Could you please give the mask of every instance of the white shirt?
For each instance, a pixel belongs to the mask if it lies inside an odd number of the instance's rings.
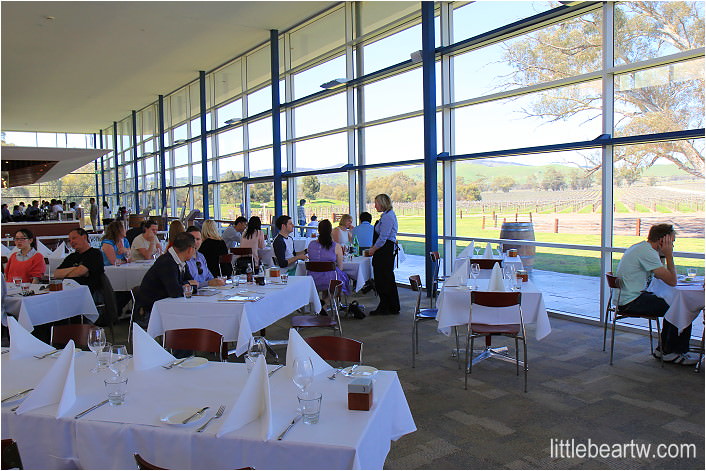
[[[183,274],[186,264],[186,263],[180,259],[173,247],[168,248],[168,252],[172,257],[175,261],[179,267],[180,270]]]

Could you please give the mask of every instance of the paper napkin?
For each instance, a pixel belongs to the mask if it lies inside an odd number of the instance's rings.
[[[470,263],[470,259],[466,258],[459,261],[452,274],[448,277],[444,283],[445,288],[446,287],[465,286],[469,276]]]
[[[64,242],[63,242],[50,254],[49,258],[53,258],[62,259],[66,256],[66,246]]]
[[[7,318],[10,340],[10,349],[9,354],[11,359],[17,359],[31,356],[44,354],[54,350],[54,348],[38,339],[18,323],[14,317],[8,315]]]
[[[483,255],[484,260],[485,259],[489,259],[493,258],[494,255],[493,252],[490,242],[489,241],[486,245]]]
[[[56,415],[57,418],[61,417],[69,411],[75,402],[76,398],[76,386],[74,362],[74,353],[75,349],[73,340],[70,340],[59,357],[41,381],[17,409],[16,414],[21,414],[28,411],[49,405],[57,403],[59,404]]]
[[[473,256],[474,254],[474,241],[471,241],[469,245],[463,249],[461,253],[456,257],[458,258],[468,258]]]
[[[293,368],[294,360],[298,358],[304,358],[309,357],[312,362],[314,376],[323,373],[332,371],[332,367],[319,356],[300,335],[295,329],[290,328],[289,333],[289,337],[286,356],[286,364],[289,371],[290,377],[293,375]]]
[[[499,263],[496,262],[492,270],[489,283],[488,291],[505,291],[505,289],[502,271],[500,267]]]
[[[133,365],[135,370],[146,370],[172,362],[177,359],[168,352],[152,338],[137,324],[133,322],[133,328],[132,333],[133,339]]]
[[[49,257],[52,253],[53,252],[40,241],[36,239],[37,249],[35,249],[45,257]]]
[[[223,421],[221,427],[215,435],[218,437],[240,428],[256,420],[260,419],[260,438],[265,441],[271,438],[273,434],[270,390],[265,355],[260,355],[251,372],[240,395]]]

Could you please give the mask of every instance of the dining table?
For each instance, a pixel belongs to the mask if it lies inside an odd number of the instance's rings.
[[[129,291],[136,286],[140,286],[143,278],[147,272],[154,264],[154,260],[141,260],[123,264],[117,266],[111,265],[104,267],[105,273],[109,280],[114,291]]]
[[[217,437],[221,425],[242,393],[248,376],[246,365],[242,363],[212,362],[198,363],[198,367],[154,368],[135,372],[131,359],[124,376],[128,378],[125,402],[118,406],[104,405],[79,418],[75,415],[106,399],[104,383],[106,372],[90,373],[96,362],[93,353],[76,351],[73,365],[76,399],[59,419],[57,403],[27,411],[19,415],[11,410],[22,400],[2,402],[2,437],[16,440],[25,469],[135,469],[133,454],[138,453],[147,460],[167,469],[235,469],[249,467],[256,469],[382,469],[392,441],[415,431],[416,427],[396,371],[378,371],[373,378],[374,398],[370,411],[348,410],[348,384],[353,380],[340,374],[333,380],[327,379],[333,369],[314,377],[309,389],[323,394],[318,424],[309,425],[300,420],[278,441],[277,437],[298,414],[296,388],[287,368],[274,372],[269,379],[272,438],[262,439],[260,419]],[[11,359],[2,355],[2,398],[8,398],[17,392],[36,387],[56,361],[56,357]],[[178,411],[189,412],[210,408],[185,425],[169,419]],[[203,432],[197,432],[222,404],[225,410],[224,417],[211,422]],[[267,365],[271,372],[275,365]]]
[[[197,291],[203,295],[193,296],[189,299],[183,297],[162,299],[154,303],[146,332],[153,338],[164,334],[167,330],[187,328],[203,328],[217,332],[224,336],[224,342],[236,342],[235,355],[240,355],[246,352],[253,333],[265,328],[303,306],[312,305],[313,312],[319,312],[321,308],[320,300],[313,279],[309,276],[289,276],[287,283],[282,283],[279,278],[267,278],[264,286],[242,283],[235,287],[230,280],[224,287],[201,289]],[[227,301],[234,296],[240,297],[261,298],[255,301]]]
[[[366,282],[372,278],[373,269],[372,268],[372,257],[358,256],[343,260],[342,264],[342,271],[348,275],[350,279],[355,281],[354,291],[358,292],[362,290]],[[302,276],[307,275],[306,265],[304,261],[300,260],[297,262],[296,275]]]
[[[61,291],[49,291],[45,285],[35,284],[30,285],[30,289],[34,294],[30,296],[21,296],[19,288],[7,283],[7,294],[4,298],[4,302],[2,310],[2,324],[7,325],[6,315],[10,314],[16,317],[20,325],[30,332],[34,330],[34,326],[45,324],[73,317],[81,314],[93,323],[100,316],[88,287],[84,285],[80,285],[72,280],[64,280]]]
[[[678,328],[679,334],[694,321],[704,309],[705,301],[704,276],[696,277],[690,281],[685,281],[683,276],[679,276],[678,281],[676,286],[670,286],[663,281],[654,276],[647,290],[662,298],[669,304],[669,308],[663,317]]]
[[[524,267],[520,256],[512,257],[505,253],[501,256],[495,254],[490,258],[498,261],[502,261],[503,266],[513,266],[517,270],[522,270]],[[470,263],[474,263],[473,260],[476,259],[485,259],[485,257],[481,254],[470,256],[472,257],[459,257],[454,260],[454,270],[460,266],[465,260],[469,259]]]

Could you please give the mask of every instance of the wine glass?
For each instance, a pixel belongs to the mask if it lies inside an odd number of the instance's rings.
[[[127,369],[127,360],[129,357],[126,346],[124,345],[113,345],[111,348],[109,369],[114,372],[118,376],[123,376]]]
[[[470,269],[471,275],[473,279],[473,284],[472,289],[478,289],[477,283],[476,281],[477,277],[480,273],[480,267],[478,263],[473,263],[470,265]]]
[[[106,345],[106,336],[103,328],[98,327],[94,327],[89,331],[88,342],[88,346],[91,351],[96,355],[96,367],[91,370],[91,373],[97,373],[100,369],[99,364],[99,360],[98,356],[100,351],[104,349]]]
[[[253,336],[249,344],[248,349],[245,360],[248,372],[249,374],[252,370],[252,369],[260,357],[265,355],[266,351],[265,342],[264,338],[260,336]]]
[[[308,387],[313,381],[313,365],[311,359],[308,357],[295,359],[293,366],[294,372],[292,378],[294,383],[302,393],[305,392]]]

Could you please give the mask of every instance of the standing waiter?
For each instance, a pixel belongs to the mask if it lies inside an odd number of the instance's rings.
[[[376,289],[381,301],[377,308],[369,313],[375,315],[399,314],[400,308],[399,297],[395,280],[394,269],[394,262],[396,251],[396,238],[398,230],[398,223],[395,215],[390,197],[386,194],[380,194],[375,197],[375,209],[383,214],[375,224],[373,236],[373,246],[369,249],[369,253],[373,258],[372,262]]]

